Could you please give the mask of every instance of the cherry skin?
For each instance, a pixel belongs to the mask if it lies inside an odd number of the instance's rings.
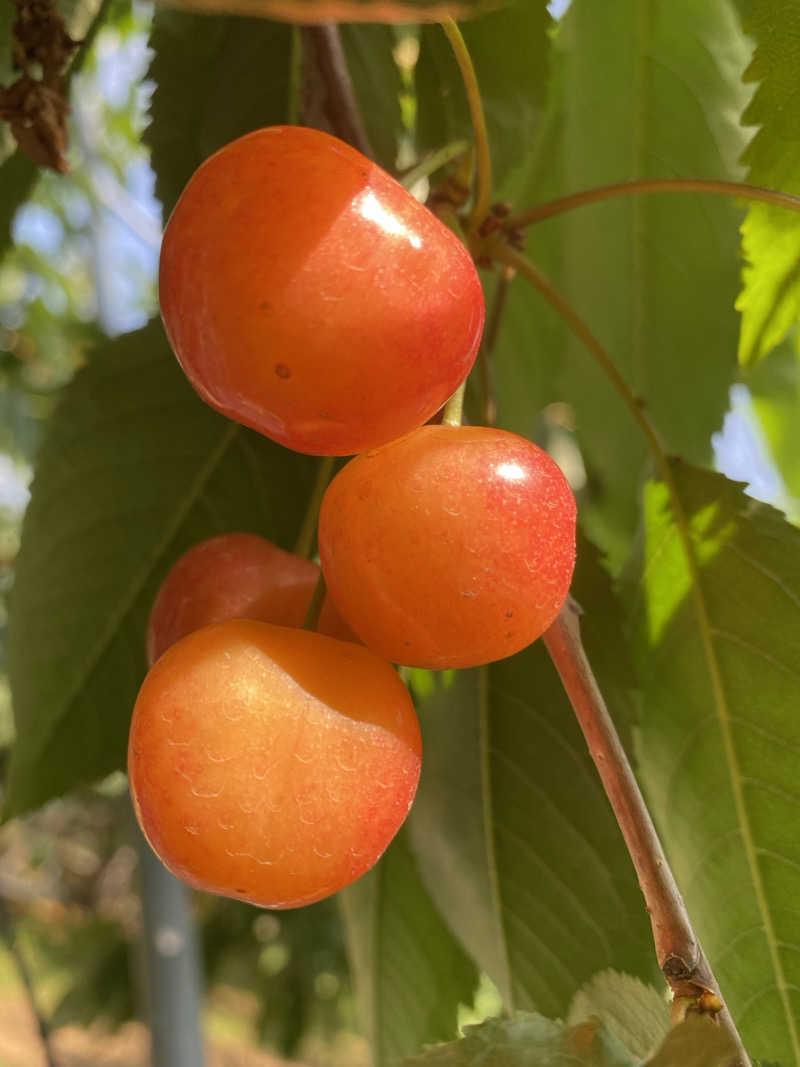
[[[401,664],[437,669],[474,666],[508,656],[535,641],[554,620],[567,595],[574,565],[576,509],[573,495],[561,471],[546,453],[523,437],[490,427],[425,426],[401,439],[351,460],[330,484],[322,503],[319,527],[320,557],[329,592],[343,618],[367,646],[383,657]]]
[[[302,625],[319,577],[319,567],[311,561],[287,552],[258,535],[237,532],[221,535],[196,544],[175,563],[163,581],[150,612],[147,628],[147,660],[152,665],[168,647],[187,634],[206,625],[232,618],[249,618],[280,625],[298,627]],[[317,628],[320,633],[343,640],[358,640],[341,619],[330,598],[326,596]]]
[[[345,455],[383,444],[423,424],[454,392],[473,364],[484,321],[484,301],[477,273],[466,249],[442,223],[384,171],[342,141],[310,128],[283,126],[258,130],[234,141],[204,162],[187,185],[166,227],[160,260],[159,287],[161,312],[171,345],[194,388],[212,407],[298,452]]]
[[[392,667],[360,645],[338,641],[316,633],[247,620],[230,620],[195,631],[170,647],[147,674],[135,705],[129,742],[128,771],[134,806],[145,836],[158,856],[175,875],[197,888],[272,908],[296,907],[323,898],[358,878],[377,861],[405,819],[416,791],[421,761],[420,729],[409,694]]]

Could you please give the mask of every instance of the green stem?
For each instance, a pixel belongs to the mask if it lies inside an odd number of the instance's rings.
[[[431,153],[399,177],[405,189],[411,189],[420,179],[428,177],[465,152],[469,146],[465,140],[459,140],[450,143]]]
[[[762,187],[727,181],[707,179],[660,178],[656,179],[641,179],[610,184],[582,191],[534,206],[516,215],[510,216],[503,222],[503,228],[508,231],[522,228],[585,205],[619,197],[634,196],[656,193],[704,193],[767,203],[800,213],[800,197]]]
[[[462,422],[464,397],[466,385],[466,378],[448,401],[444,409],[442,419],[442,425],[455,426],[460,426]]]
[[[289,81],[289,97],[287,111],[287,122],[291,125],[296,125],[300,122],[303,74],[302,70],[303,58],[302,39],[299,26],[293,25],[291,29],[291,43]]]
[[[463,79],[468,102],[475,139],[477,179],[475,199],[467,227],[467,236],[474,234],[488,213],[490,203],[492,183],[491,160],[486,123],[476,74],[472,60],[463,37],[455,21],[451,19],[444,19],[441,24],[451,46]]]
[[[311,599],[302,627],[304,630],[316,631],[327,591],[324,576],[321,571]]]
[[[607,352],[573,308],[563,296],[529,259],[506,244],[501,237],[486,242],[486,252],[494,259],[512,268],[534,286],[560,315],[574,333],[591,353],[610,381],[644,434],[666,480],[671,477],[665,451],[654,426],[647,415],[642,404],[632,391]]]
[[[321,459],[314,484],[300,531],[294,547],[294,553],[307,558],[311,557],[314,541],[314,537],[323,496],[332,476],[335,457],[327,456]]]

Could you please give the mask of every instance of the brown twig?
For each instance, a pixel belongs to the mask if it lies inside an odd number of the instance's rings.
[[[715,1015],[737,1046],[736,1067],[750,1067],[750,1061],[734,1023],[722,1000],[718,985],[691,923],[688,913],[629,762],[590,666],[581,642],[579,622],[580,608],[569,597],[559,616],[544,636],[545,643],[571,702],[631,856],[650,917],[658,963],[678,1003],[689,1000],[694,1010]]]
[[[373,153],[356,99],[337,25],[332,22],[318,25],[303,27],[301,33],[304,50],[308,58],[312,59],[322,93],[322,99],[315,101],[308,100],[308,86],[304,103],[305,120],[310,121],[314,118],[307,113],[317,102],[332,131],[371,159]]]

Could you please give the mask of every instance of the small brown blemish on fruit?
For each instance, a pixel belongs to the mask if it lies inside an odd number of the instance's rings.
[[[511,618],[515,615],[513,610],[509,610],[505,613],[507,618]]]
[[[259,303],[258,307],[262,311],[267,312],[271,310],[271,305],[270,301],[264,300]]]
[[[280,362],[275,364],[275,372],[277,376],[283,379],[287,379],[291,377],[291,369],[285,364]]]

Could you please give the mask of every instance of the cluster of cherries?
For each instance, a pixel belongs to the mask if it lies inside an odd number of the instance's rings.
[[[213,408],[298,452],[320,455],[354,455],[328,486],[320,510],[317,545],[328,592],[316,632],[300,628],[320,574],[317,565],[250,534],[230,533],[195,546],[171,569],[152,608],[147,635],[150,670],[135,704],[129,746],[129,779],[139,822],[156,853],[173,872],[193,886],[277,909],[311,903],[354,881],[377,861],[408,814],[421,772],[421,733],[410,697],[392,664],[440,669],[480,665],[511,654],[533,642],[551,624],[566,599],[575,559],[575,502],[564,476],[549,456],[526,439],[495,428],[426,424],[463,382],[475,359],[485,318],[482,288],[467,249],[437,218],[370,160],[330,135],[299,127],[274,127],[243,136],[212,156],[195,172],[168,222],[160,259],[160,304],[170,344],[193,387]]]

